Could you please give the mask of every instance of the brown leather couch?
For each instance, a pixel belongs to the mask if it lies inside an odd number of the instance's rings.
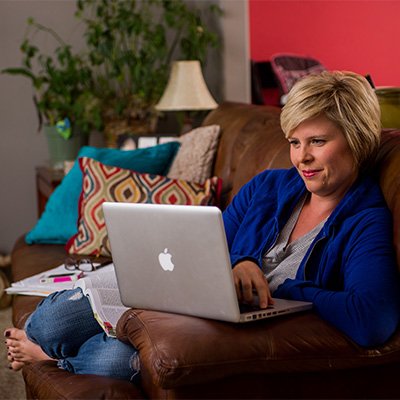
[[[24,367],[23,374],[26,384],[28,398],[42,399],[149,398],[181,399],[194,398],[400,398],[400,390],[395,377],[400,371],[400,330],[386,344],[377,348],[361,348],[311,311],[266,321],[258,321],[244,326],[179,315],[141,310],[128,310],[118,323],[119,339],[133,343],[140,350],[141,366],[140,384],[89,375],[74,375],[57,368],[54,362],[40,362]],[[223,179],[223,207],[227,204],[242,185],[257,173],[267,168],[289,167],[288,145],[279,126],[279,108],[225,103],[209,114],[203,124],[220,124],[222,133],[213,173]],[[394,216],[394,239],[400,266],[400,131],[384,131],[379,160],[381,186]],[[15,281],[57,265],[63,261],[65,254],[63,247],[55,245],[26,245],[22,238],[16,243],[12,256],[12,268]],[[13,319],[16,326],[21,327],[40,299],[35,297],[17,296],[13,303]]]

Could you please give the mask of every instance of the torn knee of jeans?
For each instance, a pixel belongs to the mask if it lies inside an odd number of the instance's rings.
[[[74,293],[67,299],[73,301],[80,300],[83,296],[82,292],[80,291],[78,291]]]
[[[130,362],[130,366],[133,371],[137,373],[140,372],[140,362],[139,353],[137,352],[131,356]]]

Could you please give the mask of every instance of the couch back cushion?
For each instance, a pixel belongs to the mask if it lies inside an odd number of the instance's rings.
[[[400,271],[400,129],[384,129],[382,132],[382,141],[378,155],[378,164],[380,176],[380,184],[387,203],[393,215],[393,222],[394,244],[396,251],[397,259],[397,263]]]
[[[291,167],[289,155],[289,146],[280,127],[280,108],[271,106],[260,106],[227,102],[222,104],[208,115],[203,125],[219,124],[221,130],[217,154],[212,175],[222,178],[223,185],[221,199],[222,208],[226,207],[240,188],[254,176],[265,169],[287,168]]]

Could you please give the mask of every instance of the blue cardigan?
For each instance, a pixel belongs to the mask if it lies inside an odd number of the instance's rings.
[[[382,344],[392,335],[398,324],[400,312],[400,288],[396,261],[392,241],[392,216],[388,209],[378,184],[372,178],[362,177],[353,185],[328,219],[310,247],[300,265],[295,279],[287,279],[274,293],[274,297],[308,301],[313,302],[314,308],[323,319],[327,320],[362,346],[374,346]],[[298,201],[306,193],[306,188],[295,168],[287,170],[271,170],[260,173],[242,188],[225,211],[223,215],[225,228],[233,266],[244,259],[255,261],[261,268],[263,254],[272,247]]]

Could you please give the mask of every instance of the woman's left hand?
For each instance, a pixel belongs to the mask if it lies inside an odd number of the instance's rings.
[[[266,278],[257,264],[249,260],[245,260],[237,264],[233,269],[234,282],[239,301],[248,303],[252,303],[254,298],[254,291],[257,293],[259,301],[259,308],[267,308],[269,304],[273,304],[273,301]]]

